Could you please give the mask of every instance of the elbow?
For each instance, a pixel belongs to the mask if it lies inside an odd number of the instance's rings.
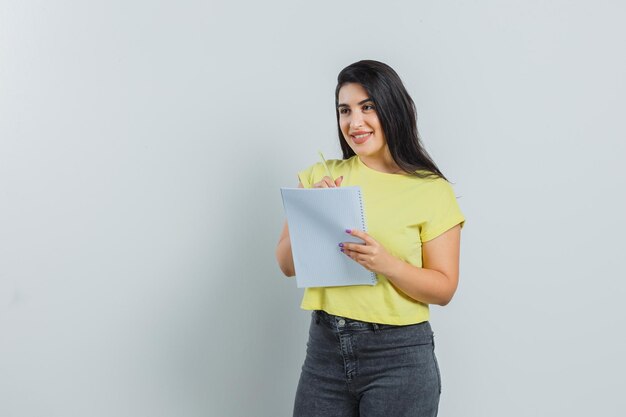
[[[278,265],[282,273],[287,277],[292,277],[296,274],[294,268],[291,264],[287,258],[286,260],[280,249],[281,248],[277,248],[275,255]]]
[[[291,277],[295,276],[295,271],[287,266],[279,263],[279,266],[283,274],[287,277]]]
[[[452,297],[447,297],[449,298],[446,298],[439,300],[436,304],[443,307],[448,305],[452,299]]]
[[[449,290],[444,294],[442,294],[440,298],[436,301],[436,304],[440,306],[447,306],[452,300],[456,291],[456,285],[454,285],[454,287]]]

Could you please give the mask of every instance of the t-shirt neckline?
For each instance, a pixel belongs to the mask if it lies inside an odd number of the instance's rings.
[[[371,172],[377,175],[386,176],[400,177],[404,177],[407,176],[400,173],[389,173],[376,170],[368,166],[362,161],[358,155],[355,155],[358,165],[359,165],[366,171]]]

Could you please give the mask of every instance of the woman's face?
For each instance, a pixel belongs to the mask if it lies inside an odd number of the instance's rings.
[[[386,139],[373,102],[362,85],[355,83],[347,83],[340,88],[338,95],[338,102],[339,124],[343,135],[348,144],[357,155],[363,160],[363,158],[384,158],[388,152]]]

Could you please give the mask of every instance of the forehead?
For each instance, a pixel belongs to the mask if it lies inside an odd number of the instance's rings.
[[[369,97],[368,93],[362,85],[357,83],[347,83],[340,88],[338,95],[338,103],[343,104],[352,104],[357,103]]]

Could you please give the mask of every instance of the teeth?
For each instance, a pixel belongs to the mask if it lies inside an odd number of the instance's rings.
[[[355,138],[362,138],[367,136],[371,133],[364,133],[366,134],[356,135],[355,134]]]

